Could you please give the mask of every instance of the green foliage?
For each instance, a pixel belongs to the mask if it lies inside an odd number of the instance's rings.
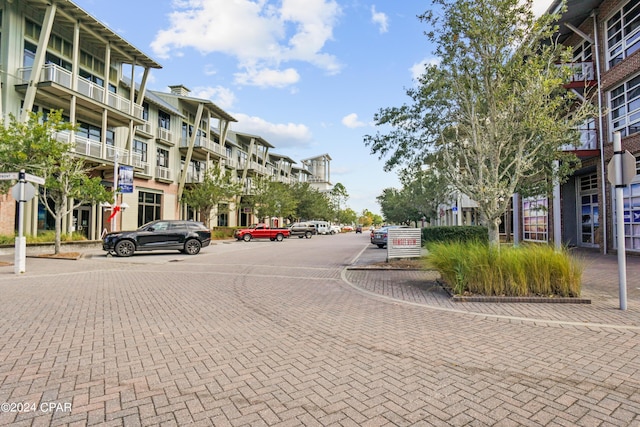
[[[456,294],[475,294],[491,296],[549,296],[576,297],[580,295],[583,266],[580,261],[572,257],[565,251],[556,251],[548,245],[532,245],[498,248],[477,242],[471,243],[450,242],[448,243],[434,243],[429,246],[428,264],[439,271],[443,280],[451,286]]]
[[[287,218],[292,216],[296,213],[296,209],[298,202],[295,198],[291,190],[291,185],[286,184],[263,177],[255,180],[251,196],[246,198],[248,200],[248,204],[256,214],[260,221],[274,217],[280,217]]]
[[[488,243],[488,235],[487,228],[482,226],[435,226],[422,228],[422,241],[428,246],[433,243],[454,242],[473,242]]]
[[[311,186],[308,182],[293,184],[290,189],[292,197],[298,202],[294,213],[288,219],[292,221],[313,219],[326,220],[330,220],[332,215],[329,199],[317,189]]]
[[[234,231],[239,227],[213,227],[212,230],[212,239],[215,240],[231,239],[234,235]]]
[[[219,205],[219,204],[239,195],[242,190],[242,185],[238,183],[230,171],[221,169],[218,164],[206,171],[202,182],[184,190],[181,200],[184,203],[199,211],[202,216],[205,225],[210,226],[210,218],[212,209]]]
[[[401,107],[381,109],[374,117],[377,125],[390,128],[391,132],[365,136],[364,141],[374,154],[388,158],[385,165],[387,170],[397,167],[415,167],[432,161],[452,188],[470,196],[477,202],[482,221],[488,227],[491,244],[498,244],[498,228],[500,217],[507,209],[510,196],[517,191],[523,194],[544,193],[555,179],[561,181],[578,165],[577,158],[559,149],[564,145],[578,142],[577,128],[596,113],[588,94],[581,100],[563,87],[571,73],[569,68],[557,65],[571,62],[571,49],[558,45],[553,36],[558,15],[544,15],[536,20],[531,10],[531,0],[433,0],[435,7],[421,16],[421,20],[431,26],[426,36],[437,46],[435,52],[438,62],[427,66],[417,85],[406,91],[412,102]],[[560,168],[554,169],[552,165],[555,160],[563,160]]]
[[[26,243],[51,243],[55,242],[55,231],[45,231],[40,233],[36,236],[30,235],[26,235]],[[86,237],[80,232],[74,232],[70,234],[65,234],[61,236],[61,241],[67,242],[78,241],[87,241]],[[0,235],[0,245],[11,245],[15,244],[15,235]]]
[[[61,110],[50,112],[46,118],[39,114],[30,114],[28,119],[24,124],[11,115],[7,126],[0,126],[0,163],[3,171],[16,171],[22,169],[29,173],[44,178],[45,184],[40,187],[40,201],[55,219],[55,254],[59,253],[60,247],[62,218],[83,204],[109,201],[112,195],[102,186],[100,176],[91,177],[92,168],[80,157],[73,152],[73,144],[56,139],[57,132],[75,130],[75,126],[63,120]],[[74,203],[68,203],[72,198]]]

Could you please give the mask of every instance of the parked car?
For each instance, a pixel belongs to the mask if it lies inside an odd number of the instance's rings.
[[[357,225],[355,228],[355,233],[362,233],[362,227],[361,225]]]
[[[292,224],[287,228],[289,228],[290,236],[297,236],[300,238],[310,238],[317,233],[316,227],[313,224],[305,222],[297,222]]]
[[[289,237],[290,233],[288,228],[271,228],[268,224],[261,223],[254,225],[250,228],[240,229],[235,230],[234,237],[238,240],[243,240],[248,242],[255,238],[258,239],[264,239],[268,238],[272,241],[281,241],[285,238]]]
[[[330,230],[331,231],[329,222],[325,221],[318,221],[315,220],[311,221],[307,221],[310,223],[314,225],[317,231],[317,234],[321,235],[325,235],[330,234]]]
[[[370,239],[371,239],[371,243],[378,246],[378,248],[383,248],[387,245],[388,229],[393,228],[410,228],[405,225],[391,225],[387,226],[372,231]]]
[[[331,225],[330,228],[330,234],[335,235],[333,234],[337,234],[341,232],[341,227],[337,225]]]
[[[198,254],[202,247],[209,246],[211,239],[211,231],[201,222],[181,220],[158,220],[147,223],[134,231],[124,231],[108,233],[103,239],[103,250],[121,257],[127,257],[133,255],[137,251],[168,250],[177,250],[190,255]]]
[[[355,229],[351,226],[346,225],[348,226],[343,226],[342,229],[343,232],[350,232],[354,230]]]

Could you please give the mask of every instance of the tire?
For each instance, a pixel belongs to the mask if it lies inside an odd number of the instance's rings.
[[[300,235],[297,237],[301,239],[306,236]]]
[[[284,237],[282,233],[278,233],[275,237],[275,240],[279,242],[283,241]]]
[[[189,255],[195,255],[199,253],[201,249],[202,246],[200,242],[196,239],[190,239],[185,242],[184,250],[184,254],[185,253]]]
[[[304,236],[305,238],[310,239],[312,237],[312,233],[310,231],[306,231]]]
[[[132,256],[135,251],[135,245],[132,241],[128,240],[121,240],[115,245],[114,250],[117,256],[122,257],[127,257]]]
[[[243,240],[246,242],[247,242],[251,241],[252,237],[251,234],[246,234],[243,236]]]
[[[385,245],[383,244],[377,244],[378,248],[384,248]]]

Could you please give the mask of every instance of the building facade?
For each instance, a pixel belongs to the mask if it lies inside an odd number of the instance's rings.
[[[169,93],[149,90],[146,83],[150,70],[162,68],[159,64],[70,1],[22,0],[18,2],[2,0],[0,4],[0,106],[3,122],[11,115],[26,120],[30,111],[46,113],[55,109],[62,109],[65,120],[78,125],[78,130],[56,134],[56,138],[72,143],[75,153],[86,161],[102,179],[104,186],[114,192],[114,201],[106,205],[79,206],[63,220],[63,231],[80,231],[89,239],[98,239],[104,232],[120,229],[132,229],[154,219],[199,219],[199,213],[179,201],[186,188],[201,183],[207,170],[215,166],[229,169],[243,186],[243,194],[248,196],[257,177],[266,177],[288,183],[311,181],[328,182],[328,155],[323,156],[325,163],[322,177],[314,175],[305,163],[296,168],[294,159],[269,152],[274,146],[261,137],[232,131],[231,124],[237,120],[209,100],[192,97],[188,88],[181,84],[171,85]],[[212,226],[231,226],[248,225],[257,221],[251,211],[242,207],[242,194],[235,199],[219,204],[212,216]],[[26,207],[25,233],[35,235],[40,231],[53,228],[53,221],[35,197]],[[9,194],[0,197],[0,234],[12,234],[16,228],[16,203]],[[120,177],[132,176],[130,185],[121,185]],[[115,205],[120,209],[115,221],[109,221]],[[134,78],[141,75],[140,83]]]

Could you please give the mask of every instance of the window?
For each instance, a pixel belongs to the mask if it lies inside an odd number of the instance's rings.
[[[640,75],[639,75],[630,80],[613,89],[609,94],[610,112],[611,128],[612,132],[619,131],[623,137],[640,131]]]
[[[624,208],[623,217],[625,233],[625,248],[631,251],[640,251],[640,182],[636,182],[623,188],[623,202]],[[614,222],[617,222],[617,216],[615,212],[615,195],[613,199],[614,217]],[[617,227],[614,227],[614,231],[617,235]]]
[[[158,126],[161,128],[165,129],[170,130],[170,115],[167,113],[159,109],[158,114]]]
[[[143,102],[142,105],[142,110],[143,108],[142,115],[142,119],[146,121],[148,121],[149,117],[149,105],[147,102]]]
[[[147,162],[147,143],[138,140],[134,140],[133,143],[133,147],[132,151],[141,155],[141,159],[139,159],[143,162]]]
[[[525,240],[546,242],[547,240],[548,227],[547,218],[547,198],[544,197],[540,198],[527,198],[523,200],[523,228],[524,226],[523,239]]]
[[[163,194],[140,191],[138,195],[138,227],[139,227],[151,221],[161,219],[162,195]]]
[[[158,148],[157,149],[157,166],[167,168],[169,167],[169,151],[164,149]]]
[[[607,49],[608,63],[609,67],[613,67],[638,50],[640,50],[640,3],[634,0],[628,2],[623,8],[619,10],[606,22],[607,34]]]

